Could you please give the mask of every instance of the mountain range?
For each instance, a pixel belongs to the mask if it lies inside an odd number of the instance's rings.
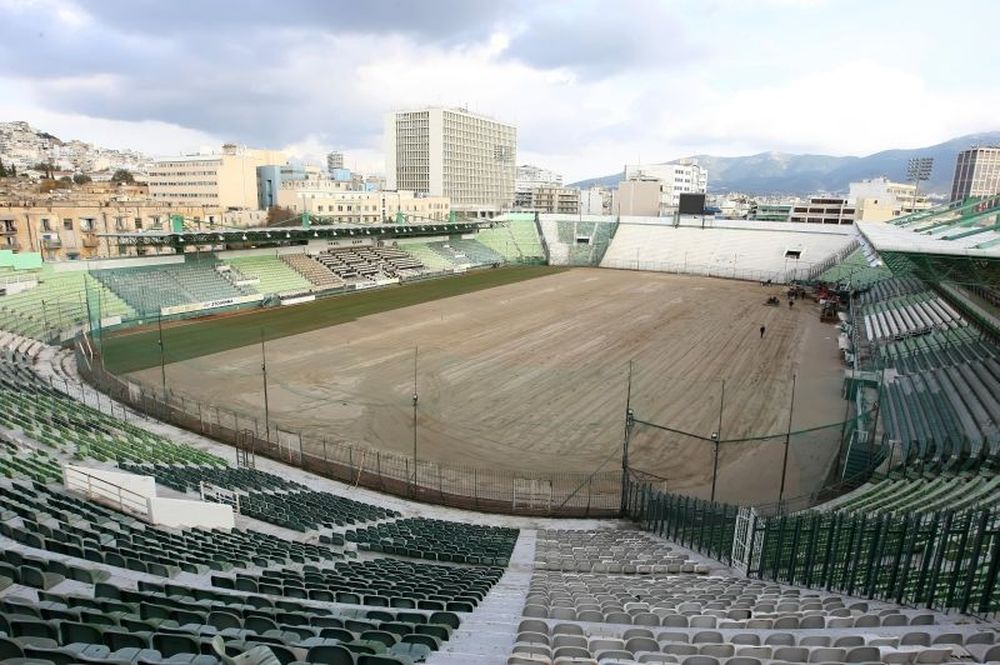
[[[715,193],[735,191],[756,194],[806,195],[819,192],[847,193],[849,183],[883,175],[894,181],[906,181],[907,160],[913,157],[934,157],[934,165],[929,181],[921,185],[921,191],[942,195],[949,195],[957,153],[973,145],[1000,145],[1000,130],[963,136],[935,145],[913,149],[891,149],[864,156],[839,156],[769,152],[737,157],[722,157],[710,155],[695,155],[683,159],[692,159],[708,170],[709,191]],[[583,188],[597,186],[614,188],[623,177],[621,173],[581,180],[570,185]],[[664,163],[678,162],[682,160],[676,159]]]

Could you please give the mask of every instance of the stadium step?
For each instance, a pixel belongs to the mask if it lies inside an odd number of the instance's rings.
[[[506,572],[469,617],[464,619],[447,644],[428,658],[427,665],[457,665],[461,663],[481,663],[485,665],[504,665],[513,646],[530,582],[535,553],[536,530],[522,529],[510,560],[510,564]]]

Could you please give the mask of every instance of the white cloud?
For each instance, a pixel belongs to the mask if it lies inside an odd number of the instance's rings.
[[[864,154],[892,147],[918,147],[965,133],[995,129],[1000,91],[984,83],[995,79],[1000,60],[990,48],[989,10],[975,23],[962,14],[962,0],[922,24],[932,4],[867,3],[862,0],[717,0],[679,3],[673,18],[654,2],[618,6],[526,5],[515,21],[505,20],[433,39],[409,35],[388,25],[383,32],[345,32],[334,26],[246,25],[205,44],[176,30],[166,33],[127,26],[102,26],[79,5],[56,1],[0,0],[0,41],[16,42],[16,34],[4,35],[4,18],[32,14],[31,27],[51,13],[53,24],[86,31],[88,41],[82,53],[72,50],[77,40],[63,36],[41,71],[28,59],[5,63],[0,43],[0,119],[24,119],[57,135],[164,154],[232,140],[259,146],[283,147],[292,155],[320,160],[330,148],[342,149],[348,162],[365,171],[382,171],[381,128],[386,111],[425,105],[462,106],[518,125],[520,162],[534,162],[563,172],[568,181],[618,171],[624,162],[664,160],[701,152],[728,155],[774,150]],[[566,22],[559,45],[532,42],[529,55],[515,50],[518,36],[542,16]],[[629,41],[674,34],[684,50],[629,48]],[[947,31],[950,21],[959,22],[968,34],[961,48],[935,39],[916,40]],[[908,19],[900,44],[879,18],[893,12]],[[619,47],[609,67],[594,69],[595,55]]]

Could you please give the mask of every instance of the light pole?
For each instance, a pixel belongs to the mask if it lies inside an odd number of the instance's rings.
[[[417,473],[417,418],[418,398],[417,383],[418,357],[419,347],[415,345],[414,354],[413,389],[412,396],[413,417],[412,420],[413,442],[413,494],[416,496],[418,478]]]
[[[718,429],[710,435],[714,443],[714,454],[713,471],[711,495],[710,500],[715,502],[716,492],[718,467],[723,414],[725,393],[725,382],[723,378],[721,384],[720,405],[719,412]]]
[[[920,182],[929,180],[933,167],[934,157],[915,157],[909,159],[907,163],[907,180],[914,182],[914,190],[910,214],[916,212],[916,207]]]
[[[265,424],[266,440],[270,443],[269,416],[269,403],[268,392],[267,369],[266,361],[265,340],[263,328],[261,328],[260,333],[262,360],[262,370],[263,388],[265,419]]]
[[[794,409],[794,403],[796,384],[796,374],[792,375],[792,386],[788,422],[785,441],[779,495],[779,507],[783,500],[785,488],[787,467],[789,452]]]
[[[162,323],[162,310],[158,315],[158,343],[160,354],[161,379],[164,398],[166,401],[167,393],[167,387],[165,369],[165,354],[163,334]]]

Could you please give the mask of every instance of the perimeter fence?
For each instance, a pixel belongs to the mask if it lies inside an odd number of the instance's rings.
[[[879,513],[806,510],[790,514],[775,512],[775,506],[743,507],[662,492],[641,478],[630,476],[626,481],[625,513],[643,528],[732,566],[747,576],[941,611],[955,611],[989,620],[1000,619],[1000,511],[994,508],[924,513]]]
[[[142,414],[239,448],[241,454],[259,455],[346,483],[425,502],[466,509],[522,515],[571,517],[614,517],[621,514],[622,475],[619,470],[588,473],[537,473],[447,465],[412,458],[396,453],[326,439],[265,422],[262,414],[255,417],[217,406],[210,406],[105,371],[98,351],[80,335],[75,346],[78,370],[82,378],[99,390]]]

